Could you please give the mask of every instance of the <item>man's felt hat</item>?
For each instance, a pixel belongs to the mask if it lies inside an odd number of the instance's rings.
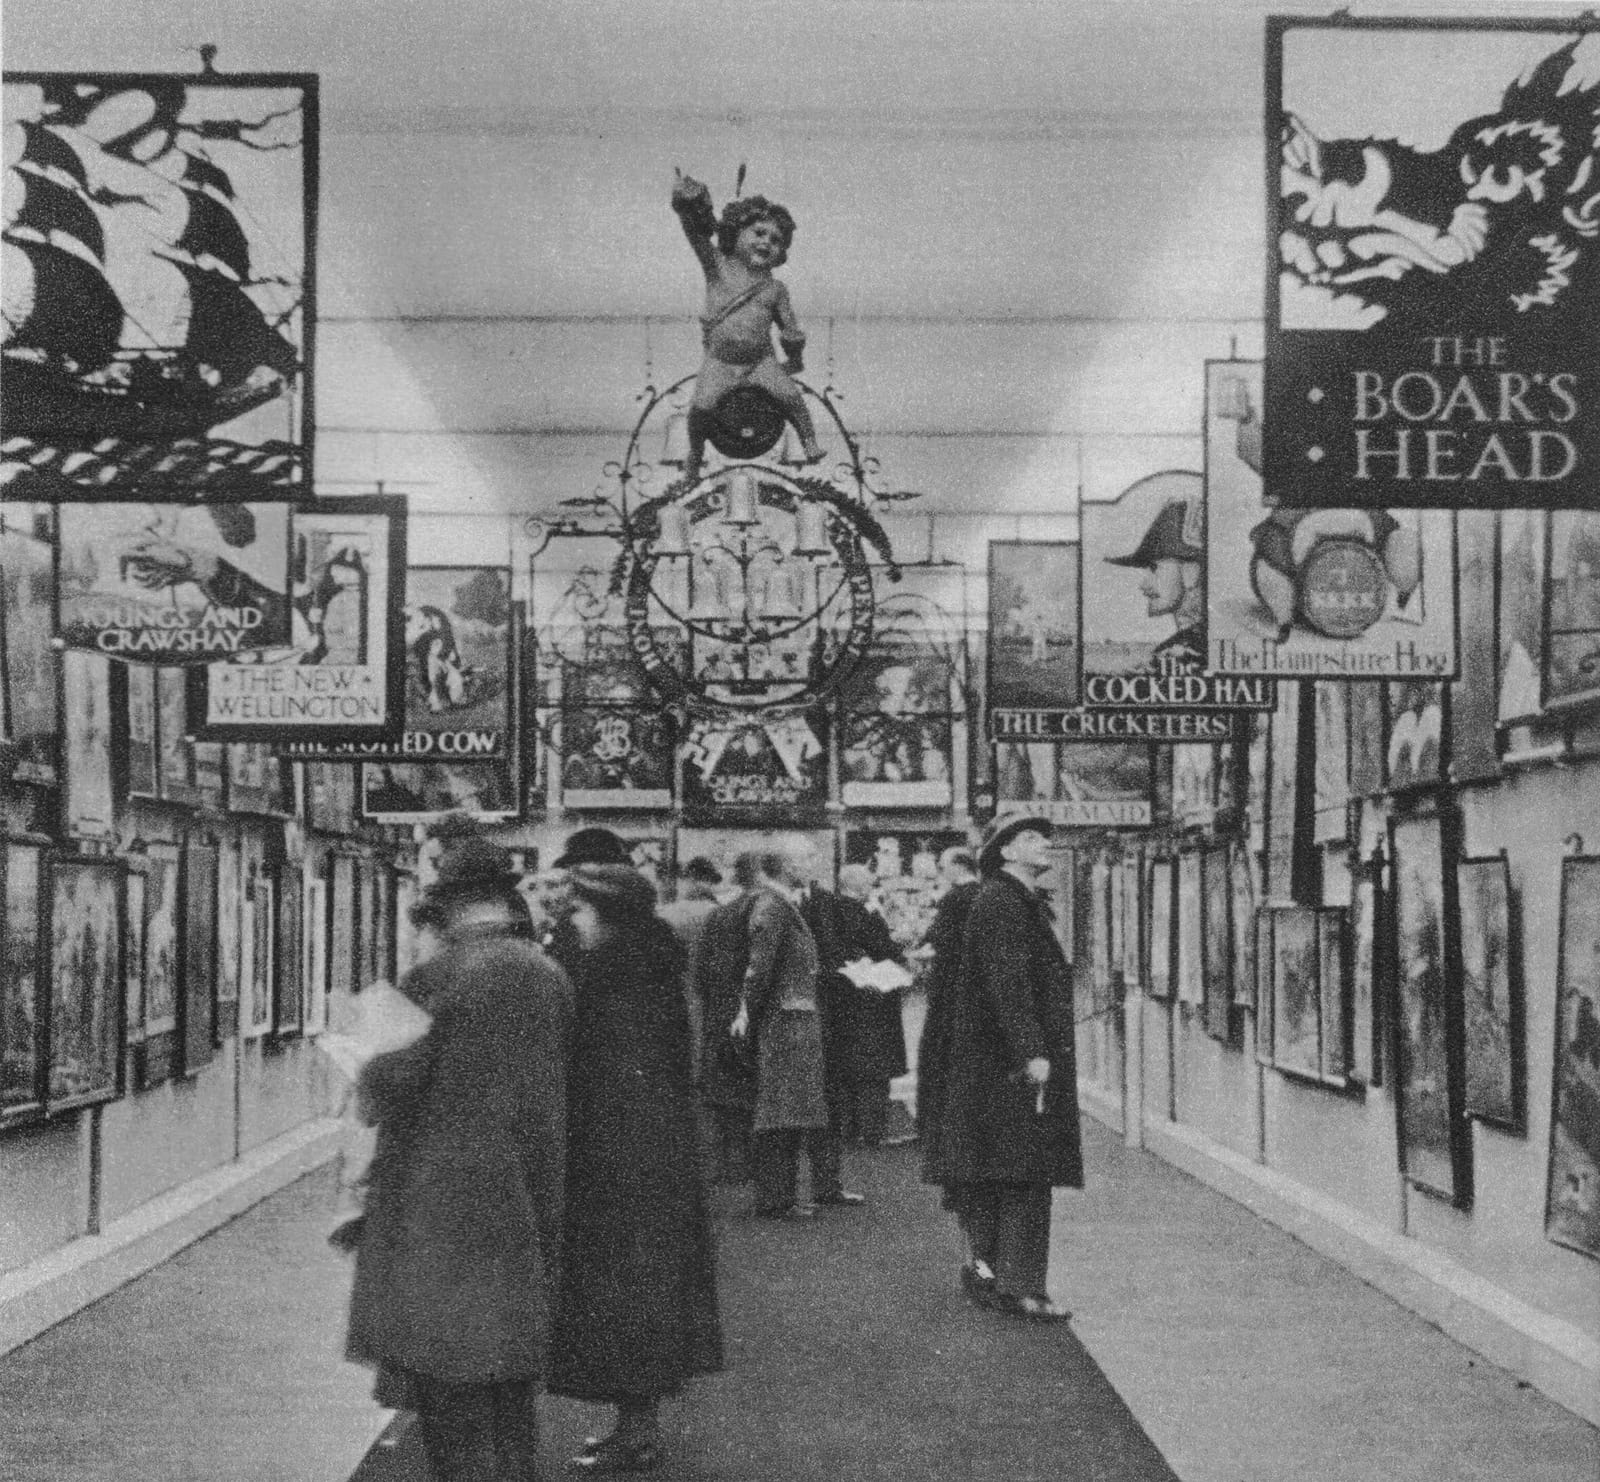
[[[577,830],[567,839],[562,854],[552,863],[555,868],[568,868],[585,864],[632,864],[625,842],[611,830],[600,827],[590,827]]]
[[[1185,500],[1174,500],[1167,503],[1154,518],[1134,551],[1124,556],[1105,557],[1106,563],[1125,567],[1148,568],[1162,560],[1171,559],[1188,562],[1204,562],[1205,551],[1189,541],[1187,527],[1190,508]]]
[[[642,916],[652,912],[656,904],[656,891],[649,879],[631,865],[612,863],[583,863],[572,868],[569,877],[570,888],[575,895],[590,902],[603,915]]]
[[[711,885],[721,884],[723,876],[712,861],[704,856],[695,856],[681,870],[681,878]]]
[[[480,838],[467,838],[449,848],[439,862],[436,877],[424,900],[433,913],[442,906],[470,899],[493,899],[515,890],[520,877],[512,864],[510,853],[501,846]]]
[[[985,875],[997,872],[1004,863],[1001,852],[1008,843],[1023,832],[1034,831],[1049,839],[1055,830],[1049,819],[1034,815],[1014,815],[993,821],[986,833],[979,856],[979,869]]]

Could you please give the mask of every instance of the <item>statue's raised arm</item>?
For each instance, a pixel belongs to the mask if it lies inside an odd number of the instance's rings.
[[[675,178],[671,198],[671,205],[708,279],[719,276],[719,257],[716,242],[717,220],[709,189],[706,185],[675,168]]]

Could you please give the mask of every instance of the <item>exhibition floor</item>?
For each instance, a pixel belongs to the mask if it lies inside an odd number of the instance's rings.
[[[914,1146],[850,1154],[851,1181],[871,1204],[799,1227],[750,1220],[743,1191],[717,1191],[728,1372],[693,1389],[664,1412],[672,1458],[662,1478],[830,1479],[1123,1482],[1335,1482],[1381,1476],[1388,1482],[1564,1482],[1600,1469],[1600,1433],[1244,1209],[1088,1123],[1088,1190],[1058,1197],[1051,1290],[1076,1315],[1070,1328],[1025,1326],[968,1307],[955,1287],[958,1245],[934,1193],[917,1182]],[[0,1450],[9,1482],[84,1482],[139,1477],[165,1482],[338,1482],[416,1476],[407,1443],[362,1461],[386,1418],[368,1400],[368,1374],[339,1360],[349,1266],[323,1244],[333,1186],[325,1169],[273,1196],[230,1225],[0,1361]],[[545,1402],[549,1475],[602,1416],[580,1405]]]

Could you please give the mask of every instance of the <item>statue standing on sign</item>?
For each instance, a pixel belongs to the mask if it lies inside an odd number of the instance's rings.
[[[787,209],[760,196],[733,199],[717,220],[707,186],[678,172],[670,200],[706,276],[707,296],[702,320],[705,357],[698,375],[688,417],[689,454],[684,469],[691,480],[698,478],[706,440],[735,456],[755,456],[773,446],[785,419],[798,434],[807,463],[823,456],[801,388],[792,377],[802,369],[805,338],[794,315],[787,288],[773,273],[786,259],[796,226]],[[773,327],[786,358],[780,363],[773,347]]]

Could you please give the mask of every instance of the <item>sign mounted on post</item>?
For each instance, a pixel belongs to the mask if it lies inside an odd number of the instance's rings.
[[[1591,504],[1600,467],[1600,417],[1592,375],[1600,342],[1600,40],[1591,22],[1278,19],[1267,21],[1268,240],[1278,245],[1267,293],[1265,486],[1268,503],[1295,508],[1574,508]]]
[[[1209,672],[1220,675],[1332,680],[1451,679],[1457,672],[1454,515],[1445,510],[1273,509],[1262,495],[1262,367],[1258,362],[1208,361],[1205,460]]]
[[[1268,678],[1206,674],[1206,548],[1202,474],[1184,470],[1165,470],[1137,480],[1112,501],[1085,501],[1079,508],[1084,561],[1083,648],[1084,711],[1063,719],[1062,734],[1069,739],[1191,743],[1248,737],[1250,710],[1269,709],[1275,702],[1274,682]]]

